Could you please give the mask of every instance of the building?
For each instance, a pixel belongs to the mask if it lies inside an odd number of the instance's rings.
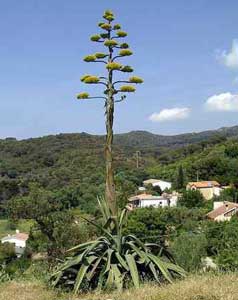
[[[175,206],[177,205],[178,197],[178,193],[174,192],[171,194],[164,193],[160,196],[154,196],[150,194],[147,194],[145,193],[133,196],[128,199],[129,203],[129,206],[132,208],[154,207],[164,207],[171,206],[169,207]]]
[[[221,185],[216,181],[202,181],[198,182],[189,182],[186,187],[186,190],[199,190],[205,199],[208,200],[212,199],[215,196],[220,196],[220,194],[222,190]]]
[[[214,202],[214,209],[210,212],[207,215],[208,218],[215,221],[229,221],[233,215],[234,215],[238,214],[238,204],[236,203],[226,201],[222,202],[222,201],[220,202]]]
[[[16,234],[12,235],[8,235],[8,236],[2,238],[1,241],[2,243],[6,243],[6,242],[15,244],[15,251],[17,255],[18,256],[19,256],[24,252],[26,245],[26,241],[28,240],[29,236],[27,233],[20,233],[19,230],[16,230]]]
[[[145,187],[149,185],[152,185],[153,187],[158,186],[160,187],[161,191],[165,191],[167,189],[171,189],[172,185],[172,183],[170,182],[165,181],[156,179],[147,179],[149,180],[145,180],[144,179],[143,184]]]

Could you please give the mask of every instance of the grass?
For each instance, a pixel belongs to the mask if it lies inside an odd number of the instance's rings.
[[[179,281],[173,284],[160,287],[153,285],[146,285],[137,290],[128,290],[121,293],[99,294],[93,294],[74,296],[67,294],[57,294],[57,292],[48,289],[41,283],[36,281],[34,282],[18,282],[14,281],[0,285],[0,300],[12,299],[17,300],[110,300],[126,300],[130,299],[143,300],[174,300],[172,299],[181,300],[238,300],[238,274],[231,274],[217,275],[207,274],[205,275],[199,275],[191,276],[182,281]]]
[[[8,235],[9,234],[13,234],[17,231],[10,229],[9,225],[9,221],[6,219],[0,219],[0,238],[1,238]],[[29,232],[32,225],[32,221],[24,220],[20,220],[16,226],[19,231],[20,229],[20,232]]]

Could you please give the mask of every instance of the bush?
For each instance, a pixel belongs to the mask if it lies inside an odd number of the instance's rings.
[[[184,191],[182,196],[178,203],[179,203],[180,206],[184,206],[188,208],[201,207],[203,206],[205,202],[204,199],[203,195],[197,190],[187,190],[189,191]]]
[[[191,272],[199,270],[201,266],[201,259],[207,255],[206,249],[207,247],[207,240],[204,234],[182,233],[180,236],[175,239],[171,246],[171,250],[178,264],[182,266],[185,270]]]

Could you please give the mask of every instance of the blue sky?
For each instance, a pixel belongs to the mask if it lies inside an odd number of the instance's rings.
[[[100,93],[100,89],[82,85],[79,78],[86,73],[99,73],[102,66],[86,63],[81,60],[85,55],[100,51],[101,47],[89,41],[89,36],[98,32],[97,24],[101,19],[102,12],[106,9],[112,9],[116,15],[117,20],[128,33],[128,41],[134,53],[133,57],[123,58],[124,62],[133,65],[135,74],[144,78],[144,84],[139,86],[136,93],[128,96],[126,101],[117,105],[115,116],[115,132],[124,132],[135,130],[146,130],[161,134],[174,134],[237,125],[238,101],[238,40],[238,1],[234,0],[185,1],[181,0],[116,1],[44,0],[2,0],[0,12],[0,64],[1,68],[0,79],[0,138],[11,136],[22,138],[32,137],[63,132],[85,132],[101,134],[105,132],[103,104],[100,100],[81,102],[75,100],[75,95],[83,90]]]

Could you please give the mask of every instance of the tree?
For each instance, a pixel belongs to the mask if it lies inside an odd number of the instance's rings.
[[[204,198],[200,191],[196,190],[187,190],[189,191],[184,191],[182,196],[180,200],[179,199],[179,204],[180,206],[184,206],[188,208],[201,207],[204,205]]]
[[[185,184],[184,179],[184,173],[182,165],[180,165],[178,171],[176,184],[176,188],[179,190],[183,189]]]
[[[114,105],[119,102],[124,101],[126,97],[125,93],[135,92],[135,88],[132,84],[139,84],[143,82],[141,78],[134,76],[131,77],[127,80],[114,80],[115,72],[130,73],[134,71],[130,65],[124,65],[118,62],[118,59],[132,55],[133,53],[129,48],[128,44],[124,42],[123,43],[119,42],[121,38],[128,36],[126,32],[121,30],[121,25],[112,23],[114,20],[114,14],[108,10],[104,13],[103,17],[105,21],[99,23],[98,25],[104,32],[91,36],[91,41],[94,42],[103,44],[106,48],[106,52],[98,52],[94,54],[86,56],[84,59],[85,62],[93,62],[105,64],[106,75],[101,76],[87,75],[82,76],[81,81],[86,84],[99,84],[105,87],[103,96],[89,96],[89,94],[85,92],[80,93],[77,98],[80,99],[102,99],[105,103],[106,125],[106,140],[105,149],[106,171],[106,176],[105,197],[109,204],[115,216],[117,210],[115,188],[113,166],[113,157],[112,153],[113,137]],[[118,99],[116,95],[122,95],[118,97]],[[120,85],[125,83],[127,85]]]

